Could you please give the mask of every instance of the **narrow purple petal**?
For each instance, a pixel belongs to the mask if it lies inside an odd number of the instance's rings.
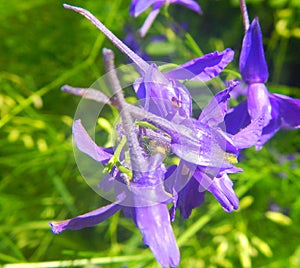
[[[83,126],[80,119],[77,119],[73,124],[73,135],[74,141],[78,149],[82,152],[88,155],[98,162],[104,163],[108,161],[112,156],[113,152],[112,148],[105,148],[97,146],[86,131]]]
[[[51,227],[53,232],[56,234],[60,233],[66,230],[78,230],[84,228],[93,226],[104,221],[121,209],[123,207],[116,203],[112,203],[112,204],[106,206],[95,210],[85,214],[78,216],[74,218],[62,221],[54,221],[49,223]]]
[[[179,80],[197,80],[205,82],[219,75],[228,64],[233,60],[234,54],[233,50],[227,49],[221,52],[214,52],[192,60],[164,74],[170,79]]]
[[[142,234],[144,243],[149,246],[155,257],[162,267],[175,267],[179,265],[180,259],[180,254],[172,228],[170,221],[169,211],[165,204],[158,204],[158,205],[146,207],[139,207],[135,209],[135,222],[137,226]]]
[[[240,69],[241,74],[244,81],[249,84],[254,83],[263,83],[267,81],[268,77],[268,68],[264,54],[262,35],[259,23],[258,18],[255,18],[252,23],[244,37],[239,61]]]
[[[248,111],[251,118],[251,121],[254,121],[262,117],[263,119],[263,125],[266,126],[272,118],[271,113],[272,108],[271,105],[269,98],[269,93],[266,87],[263,83],[254,83],[249,85],[248,90],[247,97],[247,101]]]
[[[154,5],[153,8],[147,17],[142,27],[140,28],[139,33],[141,37],[144,37],[147,33],[153,22],[159,13],[160,11],[161,5]]]
[[[168,1],[172,4],[179,4],[185,6],[190,9],[198,13],[201,13],[202,12],[200,7],[198,3],[192,0],[170,0]]]

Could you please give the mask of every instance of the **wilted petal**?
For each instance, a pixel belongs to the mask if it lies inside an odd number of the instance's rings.
[[[169,3],[179,4],[185,6],[190,9],[198,13],[201,13],[201,9],[198,3],[193,0],[169,0]]]
[[[266,126],[272,118],[271,113],[272,108],[271,105],[269,98],[269,93],[266,87],[263,83],[253,83],[255,84],[250,84],[248,88],[247,101],[248,111],[251,118],[251,121],[254,121],[262,117],[263,121],[263,126]]]
[[[106,206],[95,210],[85,214],[78,216],[74,218],[62,221],[54,221],[49,223],[51,227],[53,232],[57,234],[66,230],[78,230],[84,228],[93,226],[104,221],[114,214],[122,208],[123,207],[117,204],[119,203],[113,203],[111,204]]]
[[[170,221],[170,217],[168,209],[165,204],[159,204],[154,206],[144,207],[137,207],[135,210],[135,222],[142,234],[144,243],[149,246],[155,257],[162,267],[175,267],[179,265],[180,259],[180,254],[172,228]]]
[[[104,163],[108,161],[112,156],[113,152],[112,148],[105,148],[97,146],[86,131],[83,126],[80,119],[77,119],[73,124],[73,135],[74,141],[78,149],[82,152],[88,155],[98,162]]]
[[[244,37],[240,57],[239,64],[241,74],[244,81],[249,84],[254,83],[263,83],[267,81],[268,77],[268,67],[265,59],[262,39],[262,35],[259,23],[258,18],[255,18],[252,23]]]
[[[234,51],[230,49],[227,49],[221,52],[214,52],[192,60],[170,71],[165,73],[165,76],[171,79],[178,80],[197,80],[205,82],[219,75],[223,70],[233,59],[234,55]]]

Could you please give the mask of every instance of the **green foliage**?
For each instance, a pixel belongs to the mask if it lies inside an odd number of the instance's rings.
[[[132,222],[118,214],[98,226],[74,232],[67,232],[57,236],[51,233],[48,222],[53,219],[64,219],[96,208],[107,203],[89,188],[77,169],[72,150],[71,129],[73,118],[79,99],[61,92],[60,88],[64,83],[87,87],[103,74],[101,48],[112,46],[98,31],[80,16],[63,9],[60,1],[33,0],[27,1],[0,1],[1,68],[0,73],[0,223],[0,263],[7,267],[159,267],[148,250],[143,246],[140,234]],[[187,222],[177,215],[174,227],[181,253],[181,267],[300,267],[299,229],[300,221],[300,142],[299,131],[283,132],[278,133],[260,152],[250,149],[242,153],[239,165],[245,172],[232,175],[241,203],[240,210],[231,214],[226,214],[208,193],[205,204],[195,211]],[[229,47],[236,49],[236,61],[223,76],[236,78],[238,53],[243,33],[237,1],[203,1],[201,3],[204,14],[200,16],[176,6],[169,6],[169,20],[189,22],[189,34],[184,33],[182,29],[176,34],[169,29],[170,23],[161,15],[142,44],[148,53],[155,57],[162,56],[176,64],[184,62],[202,54]],[[300,98],[299,59],[299,19],[299,1],[249,1],[249,9],[251,17],[259,15],[262,27],[271,74],[269,85],[270,91]],[[128,15],[129,1],[78,1],[74,3],[89,9],[120,37],[124,37],[123,25],[134,22]],[[107,118],[98,119],[100,142],[110,144],[114,138],[109,118],[116,116],[114,112],[106,111]],[[166,37],[163,43],[150,43],[150,35],[158,32]],[[216,79],[210,84],[218,91],[225,86],[220,79]],[[125,57],[115,50],[118,64],[124,63]],[[285,155],[295,155],[293,160],[287,161]],[[134,24],[141,25],[143,17],[137,19]]]

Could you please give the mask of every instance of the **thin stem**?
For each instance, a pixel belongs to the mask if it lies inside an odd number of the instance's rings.
[[[247,32],[250,24],[249,22],[249,18],[246,4],[246,0],[240,0],[240,6],[243,22],[244,27],[245,31],[246,32]]]
[[[84,16],[85,17],[97,27],[101,32],[105,34],[110,41],[120,50],[125,54],[144,72],[148,69],[149,65],[149,64],[140,57],[129,48],[119,39],[103,24],[92,14],[88,11],[84,9],[79,7],[73,6],[67,4],[63,4],[64,8],[72,10]]]
[[[145,166],[142,160],[144,159],[141,148],[140,148],[137,136],[134,130],[134,124],[130,114],[127,109],[127,104],[123,95],[121,86],[115,70],[114,61],[114,54],[112,50],[104,48],[103,52],[105,64],[105,68],[107,72],[108,79],[113,91],[114,95],[111,99],[111,103],[119,109],[122,120],[122,124],[125,134],[130,154],[130,159],[133,172],[142,172]]]

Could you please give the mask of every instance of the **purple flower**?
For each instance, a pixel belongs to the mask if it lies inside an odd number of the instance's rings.
[[[120,210],[123,210],[124,214],[132,219],[142,234],[144,243],[150,248],[159,263],[164,267],[177,266],[180,260],[180,254],[171,225],[169,212],[166,203],[170,202],[170,195],[165,192],[163,188],[163,184],[165,169],[161,161],[161,156],[157,154],[148,159],[144,158],[147,172],[142,172],[124,188],[128,191],[119,192],[117,196],[117,201],[111,204],[74,218],[62,221],[55,221],[50,223],[52,230],[56,234],[66,230],[76,230],[95,225],[101,223]],[[97,146],[89,136],[79,120],[73,123],[73,134],[75,143],[78,149],[100,163],[107,163],[109,159],[113,156],[113,150],[104,148]],[[120,177],[120,171],[110,173],[118,180]],[[132,204],[132,206],[126,206],[123,204]],[[165,204],[159,200],[166,200]],[[164,242],[160,243],[163,236]]]
[[[184,6],[198,13],[202,13],[200,7],[197,2],[196,2],[192,0],[132,0],[130,7],[130,15],[134,17],[138,16],[145,11],[152,5],[152,9],[140,30],[139,30],[141,37],[145,36],[152,24],[155,19],[159,13],[161,8],[165,5],[168,4],[179,4]]]
[[[240,59],[240,70],[243,80],[247,86],[247,101],[243,102],[229,112],[225,119],[226,123],[227,129],[231,134],[235,134],[252,122],[260,119],[263,121],[261,125],[261,134],[253,144],[258,150],[278,131],[282,128],[295,129],[300,128],[300,100],[291,98],[283,95],[269,93],[265,84],[268,78],[268,68],[264,54],[261,29],[259,23],[258,18],[255,18],[251,24],[244,37]]]

